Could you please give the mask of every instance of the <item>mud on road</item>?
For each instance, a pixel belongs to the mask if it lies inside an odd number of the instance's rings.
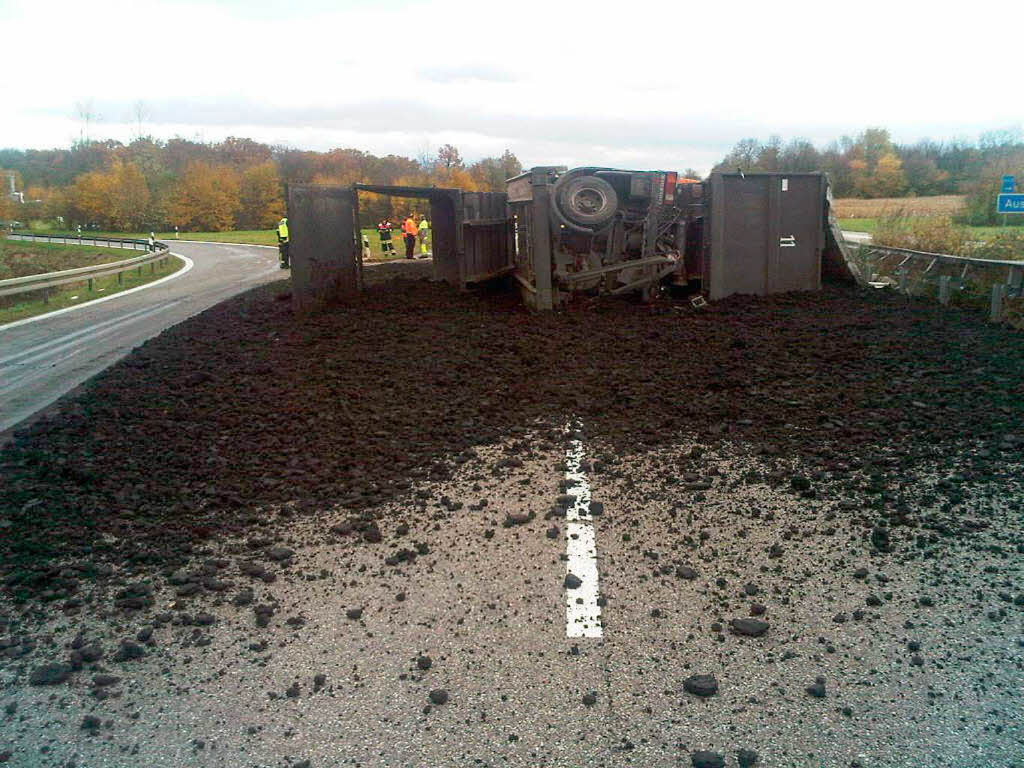
[[[762,765],[850,765],[944,765],[1006,765],[1023,745],[1020,706],[1023,539],[1018,478],[1024,456],[1024,337],[960,312],[885,294],[832,286],[819,294],[730,299],[701,310],[668,301],[652,307],[608,301],[546,316],[526,313],[513,295],[459,293],[419,277],[426,265],[393,265],[359,301],[297,324],[278,284],[237,297],[162,333],[66,402],[59,413],[24,430],[0,454],[4,491],[0,514],[5,604],[0,613],[2,695],[21,704],[5,716],[20,727],[10,757],[59,765],[71,753],[52,744],[40,758],[32,727],[49,718],[45,682],[81,689],[66,723],[91,738],[88,764],[131,765],[130,748],[147,750],[146,737],[116,735],[159,709],[141,691],[223,685],[204,653],[240,657],[258,678],[272,669],[269,647],[323,643],[323,634],[301,632],[316,613],[327,633],[347,634],[318,613],[335,613],[346,628],[377,614],[378,626],[341,642],[347,664],[391,658],[379,631],[392,635],[397,653],[429,653],[405,627],[428,615],[479,651],[487,675],[453,674],[434,698],[386,676],[424,672],[359,672],[331,694],[379,723],[399,723],[414,744],[433,726],[436,752],[415,751],[384,726],[374,732],[394,747],[385,761],[347,719],[335,735],[361,764],[472,764],[496,737],[506,746],[494,764],[676,764],[740,760],[738,749],[757,750]],[[558,553],[564,526],[555,516],[569,419],[583,423],[595,494],[605,494],[606,517],[595,522],[609,633],[597,649],[566,642],[559,616],[565,566]],[[455,712],[458,699],[507,674],[506,700],[536,710],[533,664],[560,685],[556,709],[531,732],[434,724],[422,707]],[[456,624],[453,603],[413,589],[432,582],[427,572],[496,587],[477,601],[549,632],[553,646],[535,645],[516,630]],[[263,744],[239,722],[221,744],[251,744],[255,765],[344,756],[328,746]],[[707,692],[711,672],[720,687],[685,725],[694,737],[655,739],[673,728],[673,701],[692,687]],[[798,750],[823,712],[804,708],[819,698],[840,723],[834,745]],[[934,706],[955,735],[955,713],[968,718],[963,742],[914,730]],[[599,655],[598,668],[569,673],[551,658]],[[564,726],[597,711],[589,748]],[[174,747],[213,765],[234,763],[186,740]],[[907,673],[916,671],[913,707],[891,706]],[[136,672],[122,698],[116,681],[133,664],[150,665],[159,683]],[[315,687],[313,664],[294,692],[270,698],[290,702]],[[449,639],[448,653],[468,670],[473,652]],[[206,742],[217,715],[211,709],[190,739]],[[495,705],[479,702],[459,715],[480,722]],[[81,652],[94,641],[107,649],[92,661]],[[395,584],[395,569],[409,571],[409,585]],[[295,726],[308,743],[324,733]],[[943,648],[937,668],[924,648]],[[293,653],[277,653],[295,674]],[[495,548],[481,564],[472,553]],[[162,752],[149,741],[152,765]]]

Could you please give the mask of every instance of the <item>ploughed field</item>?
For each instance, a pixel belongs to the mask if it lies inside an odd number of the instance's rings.
[[[427,280],[431,265],[396,263],[365,270],[373,285],[355,302],[297,322],[283,282],[238,296],[163,333],[64,400],[59,411],[17,432],[0,454],[0,760],[15,765],[249,765],[778,766],[1011,766],[1023,754],[1024,614],[1024,333],[983,323],[980,315],[881,292],[834,285],[819,293],[725,300],[700,309],[668,297],[651,307],[609,299],[546,315],[525,312],[515,294],[461,293]],[[572,542],[570,454],[588,479],[603,638],[571,636],[567,611],[582,580],[567,571]]]

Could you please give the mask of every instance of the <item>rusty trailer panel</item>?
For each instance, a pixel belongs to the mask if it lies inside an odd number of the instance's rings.
[[[710,239],[705,266],[705,284],[708,297],[713,300],[739,293],[760,295],[788,291],[820,290],[822,253],[825,247],[825,204],[827,180],[822,173],[714,173],[711,178],[710,226],[705,230]]]
[[[297,316],[304,316],[359,292],[361,288],[361,249],[357,245],[358,202],[355,190],[348,188],[295,185],[287,188],[293,306]]]
[[[462,251],[459,261],[460,281],[463,285],[480,282],[505,275],[513,268],[511,257],[512,249],[511,238],[512,226],[508,215],[507,194],[495,192],[467,192],[462,194]]]

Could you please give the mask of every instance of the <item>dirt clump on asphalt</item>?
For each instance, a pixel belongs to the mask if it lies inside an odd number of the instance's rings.
[[[999,472],[1000,462],[1024,452],[1024,350],[1020,333],[984,324],[977,316],[883,293],[834,286],[816,293],[730,298],[701,309],[669,300],[650,306],[607,300],[556,313],[531,314],[511,292],[463,292],[414,276],[426,265],[406,264],[367,269],[369,286],[360,299],[302,321],[294,319],[282,284],[266,285],[212,308],[150,340],[64,403],[59,412],[20,431],[0,455],[3,586],[17,600],[40,598],[75,608],[79,579],[109,573],[110,563],[129,570],[185,562],[194,546],[220,534],[247,537],[256,553],[274,544],[269,510],[295,500],[297,514],[331,504],[371,512],[420,479],[444,479],[459,452],[509,436],[540,417],[555,423],[577,416],[593,437],[624,450],[652,448],[695,433],[708,442],[729,438],[767,455],[815,456],[824,469],[876,467],[879,483],[921,460],[947,456],[958,483]],[[952,447],[971,443],[981,451],[970,466],[960,466]],[[124,606],[142,607],[149,598],[142,587],[124,592]],[[884,550],[884,530],[875,543]]]

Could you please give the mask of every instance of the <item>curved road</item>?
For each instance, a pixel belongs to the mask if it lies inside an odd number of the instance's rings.
[[[152,287],[82,308],[8,328],[0,327],[0,435],[127,354],[135,347],[166,329],[234,295],[260,284],[283,278],[285,274],[279,268],[276,248],[228,244],[173,242],[172,251],[194,261],[194,267],[185,274]]]

